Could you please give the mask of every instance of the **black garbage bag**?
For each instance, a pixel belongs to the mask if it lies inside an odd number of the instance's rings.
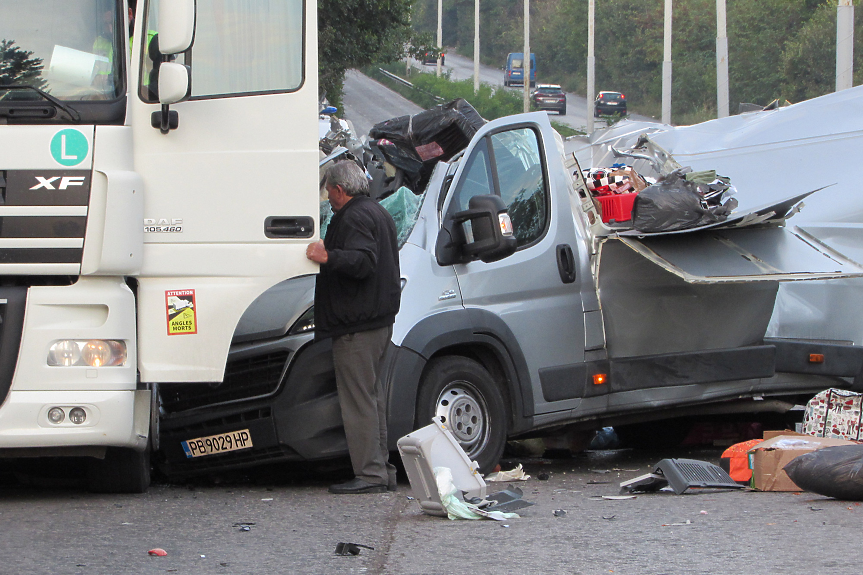
[[[679,230],[691,228],[723,221],[737,206],[737,200],[733,198],[724,199],[719,195],[712,195],[709,200],[699,191],[698,184],[685,178],[688,168],[672,171],[661,181],[642,190],[635,199],[632,212],[633,228],[647,233]]]
[[[826,447],[797,457],[785,466],[784,470],[792,481],[801,489],[841,500],[863,501],[863,444],[855,445]]]
[[[475,109],[464,99],[457,99],[444,105],[409,116],[402,116],[376,124],[369,132],[370,146],[382,158],[405,172],[405,179],[416,193],[422,190],[435,164],[440,161],[447,161],[466,147],[475,133],[485,122]]]

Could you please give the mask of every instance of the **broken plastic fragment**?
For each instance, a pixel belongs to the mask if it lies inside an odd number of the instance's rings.
[[[530,476],[525,474],[522,467],[522,464],[518,464],[514,469],[507,471],[501,471],[489,474],[484,477],[485,482],[498,482],[515,481],[519,480],[522,481],[530,479]]]
[[[157,556],[161,557],[167,555],[167,552],[163,549],[159,548],[155,548],[148,551],[148,554],[152,556]]]
[[[567,512],[562,509],[558,509],[553,511],[553,515],[556,517],[562,517],[566,516]]]
[[[452,520],[461,518],[474,520],[484,518],[493,519],[499,521],[520,517],[515,513],[506,513],[499,511],[485,511],[472,504],[465,502],[460,493],[453,483],[452,471],[446,467],[435,467],[433,471],[439,496],[442,504],[447,513],[447,517]]]
[[[361,552],[360,548],[374,550],[374,547],[369,546],[361,544],[339,542],[336,547],[335,554],[340,555],[357,555]]]

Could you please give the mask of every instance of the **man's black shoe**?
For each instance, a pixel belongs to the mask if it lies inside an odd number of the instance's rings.
[[[359,478],[355,478],[347,482],[339,484],[331,485],[328,490],[330,493],[339,494],[355,494],[378,493],[384,493],[388,490],[388,485],[370,483]]]

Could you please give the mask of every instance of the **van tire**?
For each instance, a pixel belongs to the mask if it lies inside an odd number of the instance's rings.
[[[419,388],[416,412],[416,424],[421,427],[429,424],[433,416],[440,416],[467,454],[469,459],[478,463],[481,473],[488,473],[497,465],[506,444],[508,421],[506,403],[501,389],[486,369],[477,361],[459,356],[451,356],[433,359],[427,366]]]
[[[104,459],[90,459],[87,466],[87,487],[91,492],[100,493],[143,493],[147,491],[151,480],[151,472],[150,451],[149,447],[141,452],[130,448],[108,447]]]

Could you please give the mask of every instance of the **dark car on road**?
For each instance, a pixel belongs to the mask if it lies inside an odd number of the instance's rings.
[[[531,95],[531,99],[535,107],[540,110],[552,110],[556,111],[561,115],[566,115],[566,95],[562,90],[560,85],[550,84],[538,84],[535,91]]]
[[[445,65],[445,56],[443,52],[435,52],[431,51],[427,52],[423,55],[422,62],[425,65],[436,65],[438,56],[439,56],[441,61],[441,65]]]
[[[616,114],[627,115],[627,105],[625,95],[619,92],[609,91],[600,91],[595,100],[595,105],[594,114],[596,118],[602,115],[611,115]]]

